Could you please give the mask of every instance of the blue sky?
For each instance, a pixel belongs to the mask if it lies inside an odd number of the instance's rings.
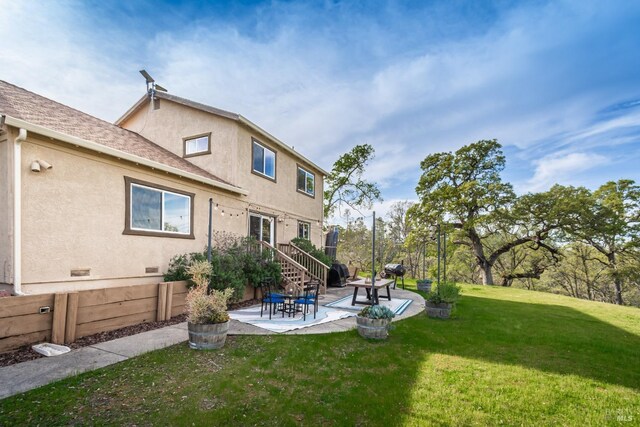
[[[0,78],[113,122],[144,93],[144,80],[137,72],[144,67],[170,93],[243,114],[328,170],[339,155],[358,143],[371,143],[378,154],[367,175],[381,186],[385,202],[375,206],[380,215],[396,200],[415,199],[415,187],[420,174],[419,163],[429,153],[454,150],[476,140],[498,138],[508,158],[504,176],[520,192],[545,190],[555,183],[596,187],[609,180],[625,178],[640,180],[640,1],[431,1],[219,2],[97,1],[93,2],[0,0],[3,22],[0,28]]]

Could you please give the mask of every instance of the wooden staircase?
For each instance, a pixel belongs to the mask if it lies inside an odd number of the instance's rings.
[[[281,272],[283,280],[283,286],[287,289],[299,294],[303,292],[305,282],[309,280],[310,277],[306,268],[284,253],[264,241],[257,242],[262,246],[263,250],[269,250],[275,259],[281,266]]]
[[[315,279],[320,281],[321,285],[321,292],[326,293],[326,288],[328,272],[330,267],[301,249],[292,243],[278,243],[278,251],[286,255],[290,259],[294,260],[299,265],[303,266],[306,270],[305,274],[309,278],[304,281]]]

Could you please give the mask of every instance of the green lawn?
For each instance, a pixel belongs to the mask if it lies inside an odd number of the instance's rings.
[[[498,287],[464,286],[455,318],[447,321],[433,320],[421,315],[397,323],[387,342],[369,342],[359,337],[355,331],[322,336],[254,336],[230,337],[221,352],[195,352],[185,344],[154,352],[110,367],[47,386],[0,402],[0,425],[114,424],[119,425],[330,425],[414,426],[435,425],[640,425],[640,310],[578,300],[553,295]]]

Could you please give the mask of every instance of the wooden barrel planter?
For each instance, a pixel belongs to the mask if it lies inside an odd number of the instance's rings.
[[[188,323],[189,345],[190,348],[200,350],[210,350],[222,348],[226,340],[229,327],[229,320],[228,322],[213,324],[198,324]]]
[[[432,281],[433,280],[428,279],[425,279],[421,280],[417,280],[417,289],[420,291],[427,292],[427,293],[431,291]]]
[[[428,301],[424,304],[426,304],[426,309],[428,317],[437,318],[447,319],[450,317],[451,311],[453,304],[451,303],[433,303]]]
[[[386,339],[388,336],[388,329],[391,319],[373,319],[365,317],[358,316],[356,318],[357,324],[357,328],[358,332],[362,337],[370,339]]]

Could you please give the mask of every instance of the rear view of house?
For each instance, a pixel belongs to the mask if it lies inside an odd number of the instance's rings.
[[[209,206],[211,198],[213,230],[253,236],[274,246],[287,243],[294,237],[309,238],[317,247],[322,245],[322,202],[324,170],[242,116],[164,93],[150,91],[114,124],[106,122],[0,80],[0,243],[0,283],[11,284],[15,293],[41,293],[159,282],[172,255],[204,250],[208,239]]]

